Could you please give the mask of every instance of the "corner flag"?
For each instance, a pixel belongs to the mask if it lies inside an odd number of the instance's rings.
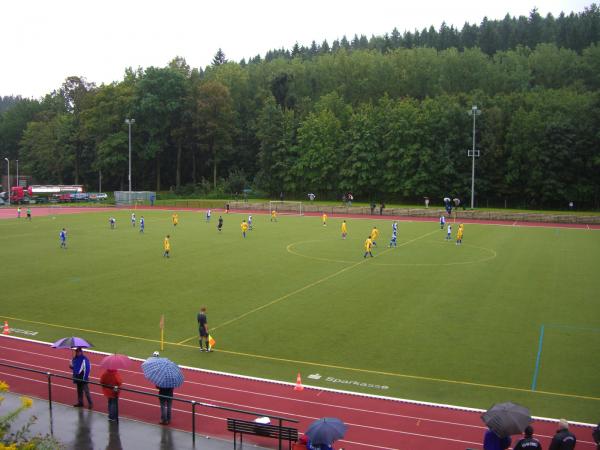
[[[208,338],[209,348],[211,349],[215,346],[216,342],[213,337],[209,334]]]

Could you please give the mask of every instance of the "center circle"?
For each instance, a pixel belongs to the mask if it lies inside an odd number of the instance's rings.
[[[484,262],[495,258],[497,254],[494,249],[468,244],[457,245],[452,241],[443,241],[424,240],[405,243],[398,242],[398,247],[392,248],[381,245],[373,248],[374,258],[369,258],[369,264],[381,266],[448,266],[474,264]],[[363,251],[361,243],[348,241],[308,240],[291,243],[286,248],[288,253],[305,258],[318,261],[346,264],[355,264],[362,260]]]

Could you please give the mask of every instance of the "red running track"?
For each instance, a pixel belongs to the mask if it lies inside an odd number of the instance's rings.
[[[293,384],[268,381],[184,368],[185,384],[174,392],[176,397],[215,405],[260,412],[299,420],[298,429],[305,430],[312,421],[322,417],[340,417],[349,427],[344,439],[336,443],[337,448],[342,447],[347,450],[368,449],[429,450],[464,450],[468,448],[480,448],[485,429],[479,417],[481,411],[460,409],[442,405],[436,406],[400,400],[305,387],[303,391],[294,391]],[[0,362],[69,376],[70,351],[52,349],[49,344],[5,336],[0,341]],[[0,378],[10,384],[11,391],[48,399],[47,381],[45,376],[0,366]],[[159,419],[158,403],[155,398],[123,391],[119,406],[121,416],[156,424]],[[196,429],[198,434],[231,439],[231,435],[226,430],[225,418],[230,417],[248,418],[233,413],[205,407],[197,407]],[[155,394],[157,390],[143,377],[139,361],[134,361],[130,369],[121,371],[126,387]],[[55,378],[53,382],[52,400],[70,405],[77,399],[72,381]],[[174,402],[172,427],[191,432],[190,405]],[[534,421],[536,435],[547,449],[557,423],[543,419]],[[591,427],[573,424],[572,431],[579,437],[577,449],[590,450],[595,448],[591,440]],[[106,402],[97,386],[91,386],[95,410],[106,413]],[[92,364],[92,381],[98,381],[100,361],[104,354],[87,352]],[[274,447],[274,440],[246,437],[247,441],[266,447]]]

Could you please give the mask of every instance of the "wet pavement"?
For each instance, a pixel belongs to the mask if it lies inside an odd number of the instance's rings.
[[[25,425],[31,416],[36,416],[37,420],[30,428],[29,436],[51,434],[69,450],[150,450],[154,449],[167,450],[191,449],[218,450],[233,449],[233,441],[211,438],[196,434],[196,442],[193,446],[191,433],[129,419],[121,418],[118,423],[108,422],[106,414],[83,408],[75,408],[54,402],[51,416],[47,400],[33,398],[33,406],[21,413],[11,427],[12,433]],[[21,406],[20,396],[10,393],[3,393],[4,400],[0,406],[0,417]],[[263,448],[246,444],[245,447],[258,450]]]

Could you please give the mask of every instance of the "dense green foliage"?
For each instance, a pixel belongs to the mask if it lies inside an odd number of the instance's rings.
[[[578,206],[600,208],[600,45],[600,10],[594,4],[582,13],[542,18],[535,10],[527,17],[482,22],[479,26],[466,24],[460,32],[442,24],[441,28],[367,39],[363,37],[333,43],[269,52],[266,58],[254,57],[248,62],[229,62],[220,48],[209,68],[192,70],[179,56],[166,66],[126,71],[123,81],[97,87],[87,83],[83,77],[68,77],[62,87],[39,101],[19,101],[0,116],[0,153],[21,161],[22,167],[40,182],[82,183],[95,190],[101,172],[105,190],[127,187],[128,131],[123,119],[133,117],[133,189],[172,189],[188,193],[212,190],[231,194],[249,187],[270,194],[303,197],[312,190],[321,198],[340,198],[343,192],[353,192],[356,199],[382,201],[470,195],[471,161],[466,155],[472,141],[472,121],[467,113],[475,104],[483,111],[477,122],[476,146],[482,150],[477,169],[477,190],[479,205],[525,207],[563,207],[571,200]]]
[[[184,365],[293,382],[299,370],[309,384],[436,402],[486,408],[492,403],[509,399],[529,406],[534,415],[592,422],[598,418],[600,360],[593,356],[600,345],[598,310],[600,233],[583,229],[515,227],[466,224],[463,246],[444,241],[445,234],[436,222],[399,222],[398,249],[385,248],[391,234],[391,220],[347,219],[349,235],[345,241],[340,236],[341,217],[332,217],[324,228],[319,217],[280,216],[276,224],[266,215],[254,215],[254,230],[243,240],[240,230],[241,214],[224,214],[223,232],[216,231],[217,213],[208,225],[202,211],[180,211],[178,228],[173,228],[170,211],[137,210],[147,221],[144,235],[131,227],[127,210],[40,217],[34,208],[33,220],[17,219],[0,220],[0,238],[5,260],[3,298],[0,320],[8,319],[11,327],[40,332],[35,338],[49,343],[72,333],[90,339],[98,350],[145,357],[158,348],[160,315],[165,313],[165,355]],[[209,356],[198,352],[196,314],[202,305],[207,306],[210,328],[217,341],[216,352]],[[374,225],[382,231],[372,259],[363,259],[363,242]],[[327,383],[327,376],[389,386],[388,391]],[[541,324],[546,327],[536,391],[531,391]],[[171,259],[162,258],[162,238],[171,234]],[[68,250],[59,249],[58,231],[64,226],[68,231]],[[109,229],[108,216],[117,218],[117,229]],[[322,373],[322,380],[306,379],[307,374]]]

